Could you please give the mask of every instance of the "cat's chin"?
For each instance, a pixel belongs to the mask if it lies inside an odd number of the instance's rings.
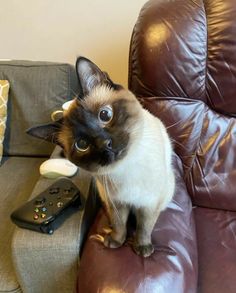
[[[123,159],[126,156],[127,152],[127,148],[123,148],[123,149],[119,151],[112,156],[107,156],[100,161],[99,163],[95,163],[81,164],[82,163],[76,160],[72,157],[68,156],[66,156],[70,161],[79,167],[95,176],[98,175],[107,175],[113,172],[117,166]]]
[[[98,175],[107,175],[111,174],[115,167],[114,165],[117,165],[114,163],[106,166],[102,166],[97,169],[96,172],[92,172],[95,176]]]
[[[90,171],[93,175],[107,175],[111,174],[122,161],[125,156],[126,152],[124,151],[125,152],[120,152],[120,153],[113,162],[106,165],[101,166],[97,165],[95,169]]]

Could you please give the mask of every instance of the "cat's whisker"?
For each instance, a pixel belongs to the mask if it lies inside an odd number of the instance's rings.
[[[108,174],[108,176],[104,175],[103,178],[104,179],[103,182],[105,189],[105,191],[107,198],[113,207],[114,211],[117,216],[117,217],[121,222],[121,219],[117,208],[113,200],[112,201],[112,197],[110,195],[108,183],[108,178],[110,178]]]
[[[72,94],[73,94],[74,98],[78,98],[79,94],[79,92],[75,92],[72,88],[71,90]]]
[[[113,207],[114,211],[116,214],[118,219],[121,221],[121,220],[118,209],[117,208],[113,200],[112,199],[112,195],[111,197],[109,191],[108,193],[108,197]],[[107,180],[106,181],[107,183]]]
[[[50,134],[52,135],[49,134],[45,136],[45,140],[49,140],[49,138],[52,138],[52,142],[57,134],[56,132],[54,133]]]
[[[107,175],[109,176],[109,179],[114,190],[115,191],[117,192],[118,190],[118,188],[115,183],[111,176]]]
[[[168,129],[177,125],[180,123],[186,121],[183,119],[180,120],[168,126],[166,126],[166,129]]]

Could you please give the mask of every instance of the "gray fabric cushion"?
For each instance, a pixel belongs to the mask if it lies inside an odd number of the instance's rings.
[[[81,246],[96,212],[96,193],[90,195],[88,199],[91,176],[83,170],[79,170],[76,176],[72,177],[72,181],[76,184],[86,200],[86,207],[70,216],[63,224],[60,228],[55,231],[52,235],[43,234],[25,229],[16,228],[14,233],[12,245],[13,256],[15,267],[23,292],[32,293],[52,293],[56,292],[69,293],[75,292],[78,269],[79,255]],[[35,196],[44,190],[53,183],[57,179],[48,179],[41,177],[34,189],[31,198]],[[51,157],[60,157],[60,149],[57,147]]]
[[[16,226],[11,222],[10,217],[11,212],[29,198],[36,182],[39,176],[39,165],[46,159],[42,158],[34,158],[13,157],[6,159],[0,169],[0,292],[19,292],[19,287],[14,270],[11,254],[11,244],[13,232]]]
[[[4,143],[4,155],[42,156],[49,155],[54,147],[50,144],[31,137],[25,133],[26,129],[34,125],[50,121],[50,115],[53,110],[60,109],[64,102],[73,98],[78,92],[78,84],[74,68],[70,65],[57,63],[25,61],[0,61],[0,79],[7,79],[10,83],[10,89],[8,105],[8,117]]]

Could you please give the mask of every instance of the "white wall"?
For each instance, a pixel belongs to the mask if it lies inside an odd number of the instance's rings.
[[[0,58],[56,61],[74,64],[76,56],[81,55],[85,56],[91,59],[104,70],[108,72],[115,81],[127,85],[128,58],[130,38],[134,24],[138,16],[139,11],[146,0],[55,0],[0,0],[0,24],[1,40],[0,49]]]

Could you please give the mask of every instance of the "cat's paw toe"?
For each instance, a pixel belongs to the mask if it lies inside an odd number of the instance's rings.
[[[107,234],[104,238],[104,246],[108,247],[109,248],[117,248],[121,246],[122,246],[123,242],[121,242],[114,240],[110,234]]]
[[[140,245],[134,244],[133,247],[134,251],[139,255],[144,257],[148,257],[154,252],[154,248],[152,244],[150,243],[151,244],[144,245]]]

